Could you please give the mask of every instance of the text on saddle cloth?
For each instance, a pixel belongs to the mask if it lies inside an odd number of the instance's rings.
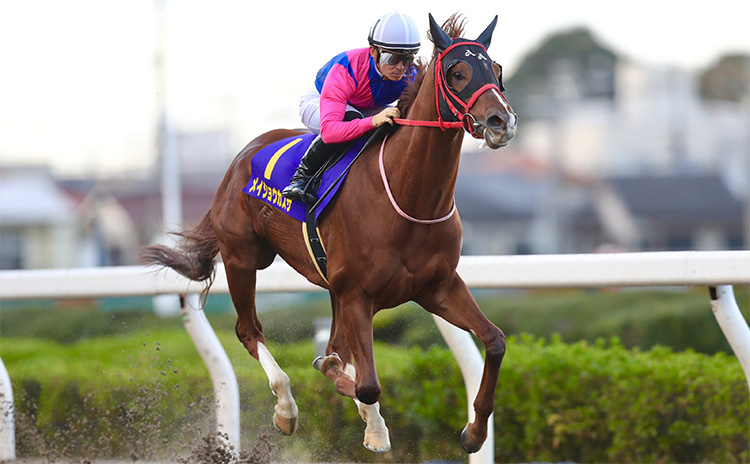
[[[302,222],[306,221],[307,206],[304,202],[291,200],[284,197],[280,194],[288,184],[299,164],[301,159],[315,138],[316,134],[302,134],[275,142],[262,149],[254,155],[251,161],[251,176],[248,183],[243,189],[246,194],[259,199]],[[332,186],[332,191],[321,200],[315,212],[316,221],[320,214],[335,196],[343,181],[336,182],[360,151],[369,137],[365,136],[355,141],[344,156],[332,167],[323,173],[318,191],[320,195]]]

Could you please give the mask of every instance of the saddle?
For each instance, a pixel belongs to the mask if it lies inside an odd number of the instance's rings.
[[[320,215],[336,196],[352,165],[363,151],[372,141],[381,136],[387,128],[383,126],[370,134],[355,140],[345,149],[331,157],[311,180],[311,185],[319,185],[317,191],[319,200],[313,205],[309,205],[283,197],[280,193],[288,184],[301,159],[316,136],[315,134],[302,134],[277,141],[258,151],[251,160],[251,176],[246,186],[242,189],[244,193],[261,200],[288,215],[302,222],[303,231],[312,259],[322,277],[327,281],[326,255],[317,227],[317,222]]]

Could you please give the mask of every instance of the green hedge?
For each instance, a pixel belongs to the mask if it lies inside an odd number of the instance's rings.
[[[668,346],[677,351],[690,349],[709,354],[731,351],[711,311],[708,291],[704,288],[680,288],[671,290],[567,290],[514,292],[502,291],[476,291],[476,297],[484,313],[508,335],[526,333],[549,339],[552,334],[559,333],[563,340],[570,343],[585,340],[593,343],[599,338],[618,337],[626,347],[648,349],[657,345]],[[150,313],[150,299],[109,299],[92,303],[87,307],[73,306],[69,303],[51,310],[49,302],[4,302],[0,317],[2,336],[42,338],[69,343],[89,337],[121,334],[148,328],[177,328],[181,326],[179,318],[161,319]],[[314,335],[314,320],[319,317],[330,317],[330,302],[326,294],[313,294],[292,299],[288,297],[273,304],[284,306],[260,315],[268,339],[278,343],[309,341]],[[386,343],[426,347],[437,345],[443,346],[442,338],[429,315],[415,304],[408,304],[395,309],[379,312],[374,321],[375,338]],[[210,313],[212,324],[218,329],[233,330],[236,318],[230,305],[228,313]],[[747,287],[736,287],[736,298],[745,318],[750,321],[750,292]],[[208,302],[209,308],[218,306],[227,295],[212,295]],[[267,308],[272,304],[268,295],[262,295],[260,306]]]
[[[732,352],[711,311],[709,294],[706,288],[681,288],[666,290],[566,290],[519,292],[477,291],[475,296],[485,315],[508,335],[526,333],[549,340],[553,334],[559,334],[565,342],[571,343],[584,340],[594,343],[600,338],[618,337],[625,347],[647,349],[660,345],[670,347],[676,351],[691,349],[703,353]],[[405,305],[395,310],[379,312],[375,319],[375,332],[382,340],[409,346],[416,344],[424,347],[441,343],[441,337],[429,315],[416,305]],[[750,320],[750,294],[747,287],[737,287],[735,291],[738,304],[746,320]]]
[[[659,348],[649,351],[629,350],[615,340],[608,342],[564,344],[559,338],[548,342],[528,336],[510,339],[496,395],[495,432],[496,462],[565,461],[588,462],[749,462],[750,406],[746,381],[737,360],[722,353],[711,356]],[[206,370],[184,331],[162,329],[64,345],[27,339],[3,339],[0,352],[13,382],[17,408],[19,455],[55,458],[75,456],[88,458],[116,456],[137,459],[162,459],[188,455],[211,429],[211,386]],[[311,367],[313,343],[269,346],[289,376],[300,410],[300,430],[292,437],[280,437],[269,424],[275,401],[268,388],[268,382],[259,364],[250,358],[230,331],[218,332],[237,371],[241,397],[244,449],[268,445],[273,446],[272,460],[347,462],[421,462],[434,459],[466,461],[457,439],[466,419],[466,396],[458,367],[450,352],[438,346],[426,350],[376,344],[376,361],[383,390],[380,406],[391,432],[393,450],[384,454],[370,453],[361,446],[364,426],[352,401],[336,395],[330,382]]]

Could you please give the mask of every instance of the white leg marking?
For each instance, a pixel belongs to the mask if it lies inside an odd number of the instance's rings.
[[[364,404],[354,398],[354,401],[357,406],[360,416],[367,424],[363,444],[367,449],[377,452],[386,452],[390,450],[391,446],[389,438],[389,432],[383,417],[380,414],[380,407],[378,402],[371,405]],[[351,363],[345,366],[344,372],[354,380],[356,377],[356,372],[355,368]]]
[[[288,376],[278,365],[273,357],[264,344],[258,343],[258,347],[259,361],[266,374],[269,379],[269,384],[272,391],[278,398],[278,402],[274,409],[277,415],[287,420],[296,420],[298,413],[298,409],[290,389],[290,381]],[[281,430],[285,433],[292,433],[293,431]]]

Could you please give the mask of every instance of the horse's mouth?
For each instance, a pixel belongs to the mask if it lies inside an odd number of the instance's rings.
[[[510,141],[515,135],[516,131],[516,127],[506,128],[500,131],[495,131],[491,130],[486,127],[482,127],[483,131],[484,139],[488,147],[492,149],[496,149],[504,147],[508,145]]]

